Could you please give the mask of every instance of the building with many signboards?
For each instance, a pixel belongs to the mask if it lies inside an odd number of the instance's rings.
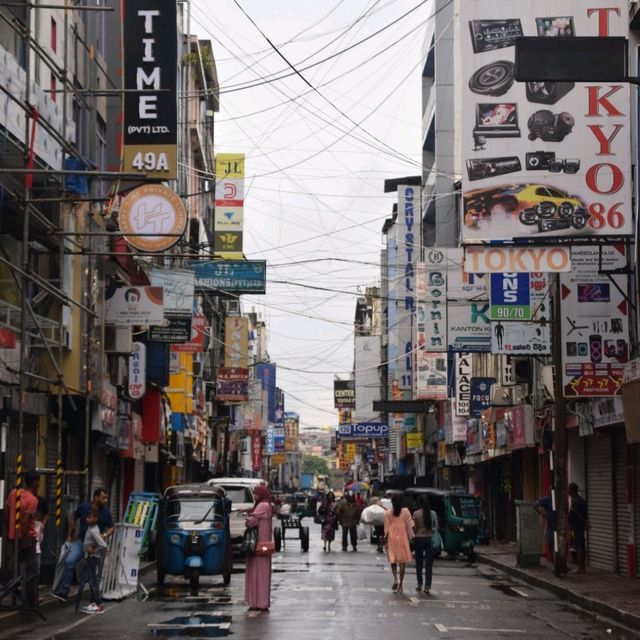
[[[384,451],[382,486],[462,486],[478,498],[491,539],[517,540],[516,500],[532,502],[553,492],[559,512],[566,514],[567,484],[575,481],[589,504],[588,564],[634,577],[640,574],[640,431],[638,427],[637,296],[632,276],[637,273],[633,193],[637,122],[629,85],[624,82],[516,82],[517,38],[623,37],[637,44],[638,9],[620,0],[603,0],[594,8],[576,0],[502,2],[498,0],[436,1],[426,33],[423,75],[423,173],[420,183],[396,181],[397,207],[385,225],[381,276],[383,309],[382,360],[386,364],[381,405],[390,440],[379,442]],[[422,437],[423,466],[409,446],[417,429]],[[421,232],[408,236],[408,224],[415,224]],[[636,72],[636,60],[631,61],[630,76]],[[363,446],[360,466],[367,466]]]

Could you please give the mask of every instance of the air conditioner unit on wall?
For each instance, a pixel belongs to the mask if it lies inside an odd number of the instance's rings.
[[[133,351],[132,336],[132,332],[130,327],[119,327],[106,325],[105,330],[105,352],[110,353],[119,353],[128,354]]]
[[[492,405],[498,407],[509,407],[521,404],[525,401],[527,393],[527,385],[522,384],[510,386],[505,386],[496,384],[492,386],[491,391]]]
[[[236,299],[237,300],[229,300],[225,301],[225,308],[227,315],[240,315],[240,301]]]

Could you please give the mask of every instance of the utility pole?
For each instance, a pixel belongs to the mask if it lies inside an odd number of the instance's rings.
[[[556,274],[553,296],[554,305],[553,314],[553,357],[555,369],[554,384],[554,429],[553,446],[550,454],[551,466],[553,474],[552,503],[556,518],[556,530],[554,536],[554,575],[563,577],[567,572],[567,500],[566,496],[567,478],[566,474],[567,456],[566,409],[565,405],[562,364],[561,294],[560,273]]]

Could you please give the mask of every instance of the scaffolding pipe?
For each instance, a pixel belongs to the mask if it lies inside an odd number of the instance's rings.
[[[94,315],[95,315],[95,312],[76,301],[70,298],[60,291],[50,286],[47,281],[40,278],[37,274],[30,272],[26,272],[13,264],[12,262],[0,255],[0,263],[5,264],[10,267],[12,272],[16,272],[20,275],[27,278],[36,283],[49,293],[63,302],[67,304],[72,304],[85,311]]]
[[[14,573],[16,579],[20,572],[19,554],[20,550],[20,539],[22,535],[20,517],[20,507],[23,477],[24,426],[26,391],[26,377],[24,373],[27,367],[27,329],[26,320],[28,299],[27,298],[28,279],[26,275],[29,268],[29,224],[30,210],[29,201],[31,185],[25,181],[25,199],[26,203],[23,222],[22,255],[21,317],[19,361],[20,365],[19,382],[18,430],[17,439],[16,478],[15,552]],[[31,7],[27,4],[25,10],[26,43],[25,52],[25,100],[28,104],[30,99],[31,70]],[[32,115],[27,114],[25,121],[25,165],[29,159],[29,147],[35,142],[29,138]],[[22,579],[22,593],[26,594],[26,580],[23,574]],[[34,126],[33,131],[34,137],[36,132]]]

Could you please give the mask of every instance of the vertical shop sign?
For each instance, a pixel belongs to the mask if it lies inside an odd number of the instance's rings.
[[[124,0],[123,22],[124,34],[124,108],[123,145],[124,171],[130,173],[140,172],[150,179],[172,180],[177,178],[177,51],[178,39],[176,13],[176,0],[146,0],[142,2],[131,0]]]

